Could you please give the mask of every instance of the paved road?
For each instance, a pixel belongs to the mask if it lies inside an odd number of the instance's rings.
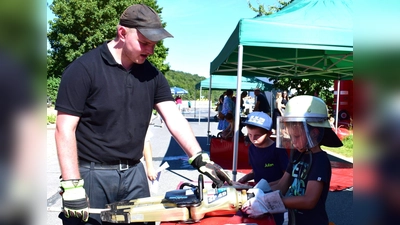
[[[167,161],[170,166],[168,169],[162,172],[160,177],[159,184],[153,189],[152,196],[162,195],[167,191],[176,189],[179,183],[193,181],[197,180],[199,173],[190,166],[187,162],[188,158],[176,142],[171,136],[167,128],[158,126],[161,122],[156,118],[155,124],[149,127],[155,136],[151,140],[153,151],[153,164],[157,168]],[[49,126],[47,132],[47,202],[48,206],[57,207],[61,207],[61,201],[58,194],[59,178],[60,174],[54,140],[54,126]],[[353,224],[353,211],[352,207],[353,203],[353,191],[342,191],[340,192],[330,192],[328,196],[327,209],[331,221],[338,225],[349,225]],[[200,123],[198,118],[198,114],[188,113],[184,113],[188,120],[198,141],[204,150],[208,151],[209,147],[207,137],[208,124],[205,119],[209,110],[202,110],[200,116]],[[57,217],[59,213],[53,212],[48,212],[47,225],[61,225],[61,221]],[[210,127],[211,135],[217,135],[217,123],[211,120]],[[342,160],[331,155],[331,160],[336,160],[340,161]],[[244,174],[238,173],[237,180]],[[214,116],[214,112],[211,112],[211,118]],[[206,176],[205,181],[209,180]]]

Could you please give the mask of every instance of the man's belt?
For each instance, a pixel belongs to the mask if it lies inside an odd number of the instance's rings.
[[[79,159],[79,166],[87,168],[107,170],[117,170],[121,171],[126,170],[132,167],[137,165],[140,161],[141,160],[120,160],[108,163],[103,163],[86,161],[86,160]]]

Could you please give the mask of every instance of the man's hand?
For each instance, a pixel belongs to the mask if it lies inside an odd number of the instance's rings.
[[[62,190],[61,194],[62,196],[63,210],[66,217],[69,218],[70,216],[75,217],[81,217],[84,222],[88,222],[89,214],[88,210],[89,208],[89,200],[83,187],[84,183],[84,179],[75,179],[73,180],[63,180],[60,182]]]
[[[194,167],[201,173],[209,177],[213,182],[213,187],[221,187],[226,181],[229,185],[233,184],[231,179],[227,173],[225,173],[223,169],[217,164],[216,164],[212,161],[210,161],[208,154],[203,153],[199,153],[189,159],[189,163]]]

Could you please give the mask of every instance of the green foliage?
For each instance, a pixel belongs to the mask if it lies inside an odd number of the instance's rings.
[[[55,124],[57,116],[54,114],[49,114],[51,115],[47,115],[47,124]]]
[[[60,77],[50,77],[48,78],[47,79],[47,97],[48,95],[51,99],[53,105],[54,104],[57,96],[59,84],[60,84]]]
[[[351,149],[353,149],[353,135],[348,135],[350,136],[347,136],[342,140],[344,148],[345,147]]]
[[[278,5],[270,5],[268,6],[268,10],[266,10],[264,4],[262,4],[257,1],[257,3],[259,6],[260,7],[256,8],[251,4],[250,0],[248,0],[248,5],[250,9],[258,13],[257,17],[260,16],[265,15],[269,15],[277,12],[281,10],[295,0],[290,0],[286,1],[282,0],[278,0]]]
[[[339,154],[346,157],[352,158],[353,156],[353,135],[349,135],[342,140],[343,146],[338,148],[335,148],[323,146],[322,149],[328,150],[335,153]]]
[[[328,89],[332,88],[334,82],[333,80],[315,79],[303,79],[281,78],[269,78],[273,81],[275,89],[284,90],[289,90],[293,88],[297,89],[297,95],[311,95],[318,94],[319,97],[325,101],[328,106],[328,108],[332,106],[334,96],[333,92]]]
[[[55,18],[49,22],[49,31],[47,35],[51,48],[48,53],[47,77],[60,77],[65,67],[84,53],[98,46],[104,42],[113,39],[116,35],[116,27],[119,22],[119,18],[122,12],[129,6],[136,3],[143,3],[151,7],[160,14],[163,8],[158,7],[155,0],[99,0],[95,1],[91,0],[53,0],[52,4],[48,7],[53,11]],[[153,64],[163,72],[169,71],[169,66],[163,63],[167,55],[168,49],[164,46],[161,40],[156,46],[154,53],[149,59]]]

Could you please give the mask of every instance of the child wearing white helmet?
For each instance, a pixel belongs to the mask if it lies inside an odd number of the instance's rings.
[[[282,200],[285,206],[289,211],[289,224],[304,225],[328,225],[329,221],[325,206],[330,184],[331,174],[331,165],[326,152],[321,149],[321,145],[332,147],[339,147],[343,144],[333,131],[328,120],[328,114],[326,105],[320,98],[312,96],[296,96],[289,100],[283,116],[278,118],[277,125],[277,137],[276,142],[278,147],[293,149],[291,156],[291,161],[288,166],[285,173],[278,183],[270,185],[273,190],[280,190],[283,195]],[[251,208],[266,209],[265,204],[269,200],[259,194],[257,197],[249,200],[251,202],[245,210],[251,214]]]
[[[262,179],[266,180],[271,185],[278,182],[284,174],[289,162],[289,158],[285,149],[277,149],[274,141],[270,139],[272,123],[271,117],[267,114],[263,112],[253,112],[248,115],[247,119],[244,123],[247,129],[247,135],[252,144],[250,145],[248,150],[249,158],[249,163],[253,170],[237,181],[240,183],[245,183],[254,179],[255,183],[257,183]],[[281,225],[284,221],[284,216],[282,212],[277,214],[273,214],[276,225]]]

